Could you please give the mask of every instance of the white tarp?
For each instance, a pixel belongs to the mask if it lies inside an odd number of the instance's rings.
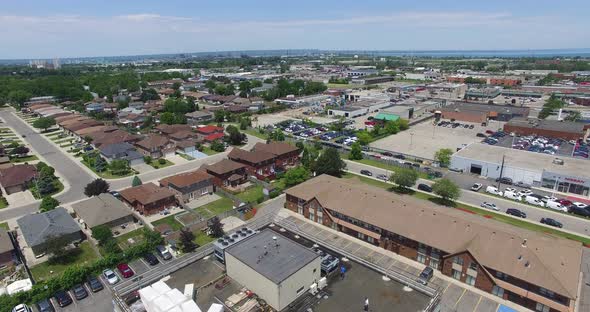
[[[22,279],[24,280],[19,280],[14,282],[10,284],[6,287],[7,292],[10,296],[18,292],[31,290],[30,289],[32,288],[32,283],[30,279]]]

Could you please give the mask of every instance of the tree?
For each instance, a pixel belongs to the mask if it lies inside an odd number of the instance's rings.
[[[10,151],[10,154],[13,155],[25,155],[29,153],[29,148],[26,147],[21,145],[21,146],[16,147]]]
[[[176,124],[176,117],[174,113],[169,112],[165,112],[160,115],[160,123],[169,125]]]
[[[141,180],[138,176],[134,176],[133,180],[132,181],[132,185],[133,187],[137,186],[142,185],[142,181]]]
[[[108,192],[110,187],[109,183],[102,179],[99,178],[87,184],[84,190],[84,194],[89,197],[96,196],[100,194]]]
[[[222,144],[219,140],[215,140],[210,144],[210,148],[214,151],[218,152],[222,152],[225,151],[225,147],[223,143]]]
[[[222,110],[216,110],[214,113],[214,121],[217,122],[224,122],[225,120],[225,112]]]
[[[314,166],[315,161],[318,155],[318,153],[314,150],[310,148],[306,147],[304,147],[302,156],[301,161],[302,165],[309,169],[313,168]]]
[[[98,242],[100,246],[104,246],[108,241],[113,240],[113,234],[110,228],[104,225],[99,225],[92,228],[92,237],[96,239]]]
[[[198,246],[194,243],[195,235],[187,228],[182,228],[180,232],[180,236],[179,240],[180,246],[181,251],[185,253],[192,252]]]
[[[418,179],[418,172],[412,169],[406,168],[398,168],[390,178],[390,181],[396,184],[400,187],[404,189],[410,188],[415,185],[415,184]]]
[[[52,176],[46,175],[42,175],[38,180],[36,184],[39,195],[43,196],[54,192],[56,189],[54,182],[54,177]]]
[[[223,225],[220,220],[217,216],[215,216],[208,221],[208,225],[211,235],[212,236],[216,238],[222,237],[225,233],[223,229]]]
[[[385,129],[388,134],[397,134],[400,130],[399,125],[397,122],[393,121],[387,121],[385,125]]]
[[[304,148],[305,147],[303,142],[299,141],[297,141],[295,145],[299,150],[303,150]]]
[[[145,163],[150,164],[152,161],[152,157],[150,156],[144,156],[143,159]]]
[[[346,163],[341,159],[340,154],[335,148],[330,147],[324,150],[315,162],[313,168],[317,175],[326,174],[331,175],[337,177],[341,177],[343,171],[346,167]]]
[[[41,203],[39,208],[41,212],[46,212],[55,209],[61,203],[56,199],[52,197],[48,196],[42,199]]]
[[[359,144],[364,146],[368,145],[371,141],[372,140],[372,136],[366,131],[359,131],[356,136],[357,136]]]
[[[359,142],[354,142],[351,147],[351,150],[349,155],[349,159],[352,160],[359,160],[363,159],[362,151]]]
[[[285,136],[281,129],[277,129],[275,130],[269,134],[269,139],[273,141],[283,141],[285,140]]]
[[[446,148],[442,148],[437,151],[434,156],[435,160],[438,161],[441,167],[447,167],[450,165],[451,157],[453,153],[452,149]]]
[[[577,121],[581,119],[582,117],[581,113],[578,111],[573,111],[568,114],[568,116],[564,119],[567,121]]]
[[[67,262],[67,255],[70,253],[66,250],[66,246],[68,246],[68,242],[66,237],[61,237],[55,236],[47,239],[45,243],[45,253],[50,255],[49,262],[52,263],[60,263]]]
[[[131,169],[127,160],[119,159],[118,160],[114,160],[109,164],[109,168],[114,175],[124,175],[130,172],[132,170]]]
[[[160,100],[160,97],[155,89],[147,89],[143,90],[140,96],[140,100],[143,102],[146,102],[150,100]]]
[[[93,138],[91,136],[85,135],[87,136],[83,136],[85,137],[83,138],[86,143],[89,144],[93,141]]]
[[[294,186],[303,182],[306,181],[310,174],[308,170],[303,166],[299,166],[290,169],[285,173],[284,178],[284,182],[286,187]]]
[[[26,91],[22,90],[12,90],[14,91],[10,91],[7,95],[7,99],[11,102],[16,104],[20,107],[22,107],[24,103],[25,102],[32,97],[32,94]]]
[[[56,123],[55,119],[50,117],[41,117],[33,122],[33,127],[40,129],[44,130],[42,131],[47,131],[47,129],[55,125]]]
[[[252,123],[252,121],[250,117],[241,117],[240,120],[240,130],[245,130],[249,128],[247,127],[251,127]]]
[[[102,172],[106,170],[108,165],[108,164],[100,155],[96,155],[95,157],[94,164],[94,169],[98,172]]]
[[[226,131],[229,135],[227,136],[228,140],[231,145],[241,145],[246,139],[246,135],[239,132],[238,128],[232,125],[228,125],[230,126],[227,126]]]
[[[434,193],[440,196],[445,200],[449,201],[453,201],[457,199],[460,195],[460,189],[457,185],[447,178],[443,178],[435,182],[432,187]]]

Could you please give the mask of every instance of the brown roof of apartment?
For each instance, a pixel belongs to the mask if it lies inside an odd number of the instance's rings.
[[[136,145],[143,148],[147,150],[151,150],[155,148],[159,148],[164,146],[170,142],[169,139],[163,136],[159,135],[149,135],[149,136],[140,141],[136,143]]]
[[[157,126],[154,128],[164,134],[170,134],[183,131],[192,131],[192,128],[188,125],[183,124],[179,124],[171,125],[162,124]]]
[[[82,129],[96,126],[101,125],[105,125],[101,122],[97,121],[93,119],[90,119],[86,120],[80,121],[65,125],[62,125],[63,128],[73,132]]]
[[[127,201],[131,203],[136,201],[142,204],[142,205],[146,205],[163,199],[175,196],[173,192],[165,188],[160,187],[152,183],[147,183],[142,185],[125,189],[120,192],[121,196]]]
[[[179,148],[183,148],[192,147],[196,146],[198,142],[196,139],[192,138],[188,138],[188,139],[183,140],[175,143],[176,147]]]
[[[109,144],[128,142],[132,142],[138,140],[140,137],[137,135],[131,134],[125,131],[121,130],[117,130],[110,132],[94,132],[87,135],[93,138],[92,143],[93,145],[97,146]]]
[[[84,136],[95,132],[111,132],[118,129],[116,126],[112,126],[98,125],[100,126],[95,126],[81,129],[76,131],[74,131],[76,135],[80,136]]]
[[[189,130],[185,130],[177,132],[168,135],[171,139],[180,140],[195,137],[197,137],[197,134]]]
[[[205,167],[208,172],[211,172],[219,175],[228,173],[238,169],[245,168],[245,165],[228,159],[224,159],[212,165],[206,165]]]
[[[29,110],[35,110],[41,108],[53,106],[55,105],[49,104],[43,103],[45,104],[33,104],[28,106]]]
[[[5,188],[13,186],[21,185],[27,182],[32,181],[37,174],[37,171],[35,166],[27,164],[23,164],[21,165],[17,165],[2,169],[0,169],[0,184]]]
[[[203,170],[197,170],[190,172],[182,173],[165,178],[159,181],[160,185],[165,187],[171,184],[177,187],[186,187],[206,180],[211,179],[211,175]]]
[[[287,143],[281,142],[272,142],[267,144],[259,142],[255,144],[254,149],[256,151],[261,151],[265,152],[270,153],[276,156],[279,156],[299,150],[296,146]]]
[[[92,118],[85,116],[78,116],[78,117],[65,120],[58,123],[59,125],[63,127],[76,123],[80,122],[84,120],[88,120]]]
[[[260,163],[265,161],[272,160],[275,156],[270,153],[262,151],[247,151],[237,148],[233,148],[231,152],[228,154],[228,158],[236,161],[240,161],[242,160],[253,164]]]
[[[436,248],[451,254],[467,251],[482,265],[569,297],[576,299],[581,262],[582,250],[581,243],[571,240],[564,239],[544,233],[527,230],[458,210],[435,205],[408,195],[402,196],[360,182],[341,179],[326,175],[322,175],[287,190],[287,194],[307,201],[316,198],[321,206]]]
[[[81,115],[74,113],[66,116],[62,116],[54,118],[56,122],[58,124],[67,120],[69,120],[81,117]]]

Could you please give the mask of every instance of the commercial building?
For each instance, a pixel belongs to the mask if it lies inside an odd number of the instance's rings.
[[[465,94],[465,98],[468,99],[492,99],[500,95],[502,91],[500,88],[473,88],[468,90]]]
[[[354,118],[367,114],[367,109],[363,107],[351,106],[344,106],[340,107],[334,108],[328,110],[328,115],[337,117]]]
[[[557,138],[567,140],[574,140],[588,136],[590,125],[583,123],[552,120],[526,119],[527,118],[515,118],[506,123],[503,128],[506,133],[514,133],[522,136],[529,135],[543,136],[553,138]]]
[[[450,168],[487,177],[495,180],[501,176],[510,178],[515,182],[523,182],[534,186],[543,187],[565,193],[580,195],[586,197],[590,196],[590,173],[588,169],[590,165],[589,160],[565,157],[557,158],[551,155],[501,147],[478,143],[473,143],[455,153],[451,158]]]
[[[394,81],[394,77],[392,76],[380,76],[378,77],[354,78],[350,80],[351,84],[365,85],[369,85],[383,83],[387,82]]]
[[[452,119],[460,121],[480,123],[488,121],[486,120],[508,121],[516,117],[528,117],[529,111],[529,107],[520,107],[504,105],[483,104],[464,102],[457,102],[440,108],[442,119]]]
[[[426,89],[430,92],[431,96],[438,98],[453,99],[464,99],[467,89],[467,85],[462,83],[438,83],[436,84],[431,84],[426,86]]]
[[[358,238],[441,271],[441,273],[484,291],[536,311],[573,312],[578,295],[582,255],[582,243],[520,228],[459,210],[441,206],[409,196],[402,196],[358,181],[322,175],[286,190],[286,208],[302,215],[307,219]]]
[[[307,293],[310,286],[321,279],[321,259],[317,253],[269,229],[265,229],[260,233],[253,235],[230,247],[225,249],[225,260],[227,275],[255,293],[277,311],[281,311],[299,297]]]

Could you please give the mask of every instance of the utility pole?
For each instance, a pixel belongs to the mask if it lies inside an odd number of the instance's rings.
[[[498,180],[498,185],[497,187],[499,191],[500,189],[501,181],[503,173],[505,160],[505,155],[503,155],[502,160],[500,175],[499,179]]]

